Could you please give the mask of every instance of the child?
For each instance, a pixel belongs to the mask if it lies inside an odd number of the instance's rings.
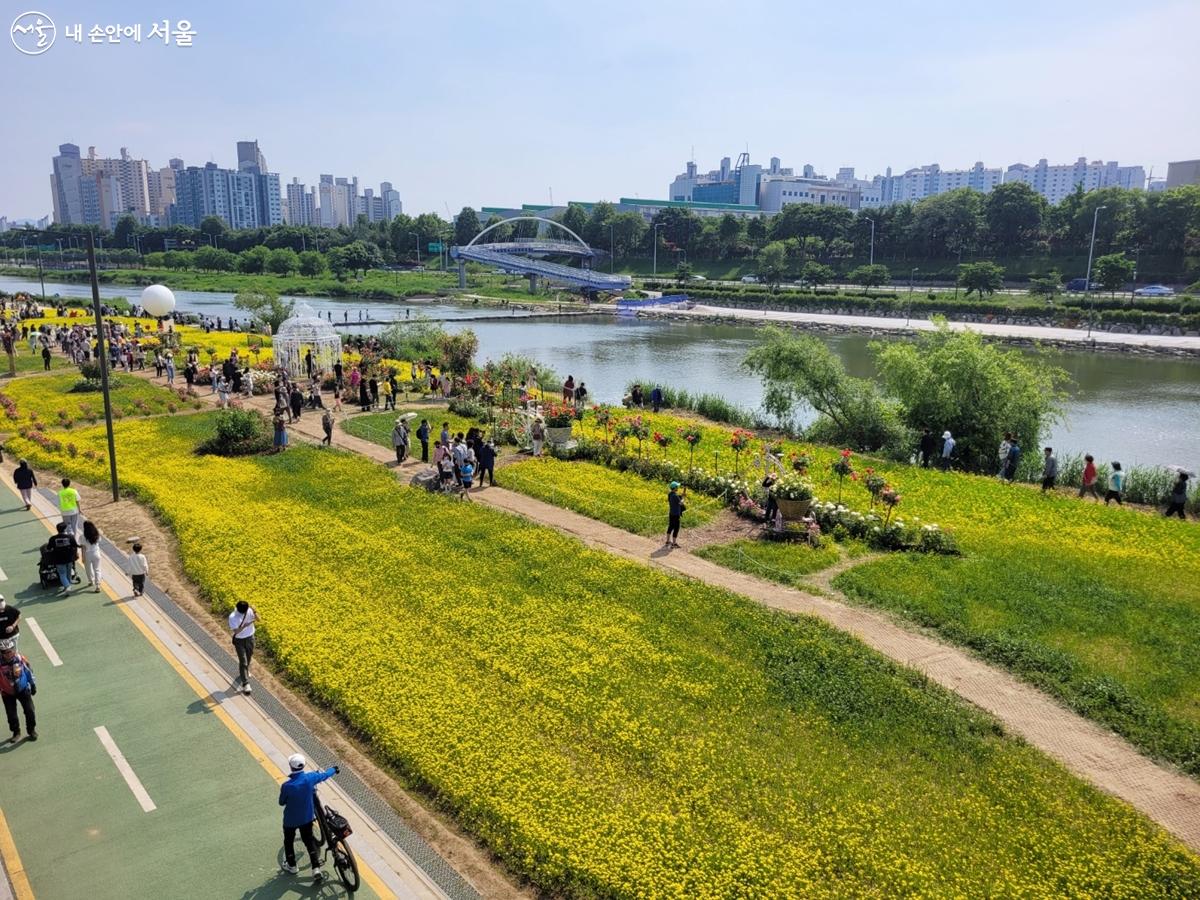
[[[1109,477],[1108,486],[1104,500],[1106,507],[1111,500],[1115,499],[1118,505],[1123,505],[1122,501],[1122,497],[1125,475],[1119,462],[1114,460],[1111,464],[1112,470]]]
[[[460,468],[460,476],[462,487],[460,493],[460,497],[464,499],[469,499],[467,495],[473,484],[473,478],[475,467],[471,459],[465,459]]]
[[[134,597],[143,595],[145,586],[145,580],[149,570],[147,558],[142,552],[142,543],[133,543],[132,553],[129,557],[128,570],[131,577]]]
[[[440,458],[436,457],[437,459],[436,465],[439,473],[440,482],[443,490],[448,492],[451,488],[453,477],[453,463],[451,457],[440,442],[438,442],[436,452],[440,452]]]

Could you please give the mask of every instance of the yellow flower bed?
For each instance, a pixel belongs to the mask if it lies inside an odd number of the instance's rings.
[[[0,429],[12,430],[35,421],[52,428],[69,427],[78,423],[103,420],[104,404],[102,393],[97,390],[81,392],[74,390],[82,380],[78,371],[35,378],[20,378],[0,384],[0,403],[6,398],[12,402],[12,407],[5,402]],[[167,412],[171,404],[177,407],[183,404],[174,392],[131,375],[115,372],[110,374],[110,395],[114,417],[153,415]]]
[[[194,456],[193,447],[214,425],[209,415],[121,422],[117,429],[124,484],[157,509],[179,537],[183,564],[221,611],[246,598],[262,612],[264,642],[284,669],[348,719],[386,757],[446,806],[510,866],[550,894],[636,897],[819,897],[933,895],[1200,897],[1200,862],[1122,804],[1092,790],[1025,745],[1000,736],[989,720],[818,622],[774,614],[732,595],[588,549],[555,532],[494,511],[405,488],[384,468],[345,454],[298,446],[279,456],[231,459]],[[100,459],[65,459],[19,438],[10,449],[94,483],[105,480],[102,430],[76,434]],[[290,551],[262,538],[264,526],[286,539]]]

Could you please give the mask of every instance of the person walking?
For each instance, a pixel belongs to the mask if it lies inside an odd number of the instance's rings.
[[[305,772],[306,760],[302,754],[293,754],[288,760],[290,774],[280,787],[279,804],[283,809],[283,829],[285,862],[281,867],[282,871],[291,874],[298,873],[295,852],[295,839],[298,832],[309,855],[314,880],[321,881],[324,877],[318,854],[318,845],[314,836],[313,827],[316,817],[314,802],[314,791],[317,785],[340,773],[339,766],[333,766],[321,772]]]
[[[368,385],[370,398],[370,408],[373,410],[379,408],[379,404],[380,388],[379,381],[375,375],[372,375],[368,381]]]
[[[384,378],[379,385],[379,390],[383,400],[383,408],[385,411],[390,410],[394,411],[396,407],[395,403],[394,394],[393,383],[391,378]]]
[[[11,640],[15,649],[17,645],[20,631],[19,621],[21,614],[19,609],[8,604],[4,596],[0,593],[0,640]]]
[[[100,533],[97,527],[90,519],[83,523],[83,537],[82,546],[85,571],[89,584],[95,593],[99,593],[101,589],[101,558]]]
[[[224,374],[218,374],[215,383],[216,389],[218,396],[218,406],[222,409],[227,409],[229,405],[230,393],[230,385]]]
[[[62,487],[58,494],[58,501],[63,523],[67,525],[72,535],[78,534],[78,521],[80,513],[80,496],[78,490],[72,487],[70,478],[64,478],[61,483]]]
[[[494,470],[496,458],[496,451],[492,441],[488,440],[478,449],[479,473],[479,483],[482,488],[486,477],[490,482],[491,486],[495,486],[494,475]]]
[[[323,412],[321,423],[324,435],[322,442],[324,446],[331,446],[334,418],[331,410],[327,409]]]
[[[564,404],[569,404],[573,401],[575,388],[575,383],[572,375],[568,375],[562,386],[562,398]]]
[[[128,572],[131,578],[134,598],[144,594],[146,577],[149,573],[149,567],[147,558],[142,552],[142,543],[133,543],[132,552],[128,558]]]
[[[1010,432],[1005,432],[1003,439],[999,446],[998,455],[998,461],[999,465],[997,475],[1001,480],[1006,478],[1008,467],[1008,459],[1012,436]]]
[[[259,617],[255,609],[244,600],[236,602],[235,609],[228,615],[228,622],[239,666],[239,681],[242,693],[249,695],[252,691],[249,679],[249,673],[255,645],[255,630]]]
[[[540,457],[542,454],[542,448],[545,437],[545,429],[542,417],[536,417],[531,427],[532,453],[533,457]]]
[[[1104,501],[1106,507],[1111,500],[1116,500],[1119,506],[1123,505],[1123,492],[1125,480],[1125,474],[1119,461],[1113,461],[1111,464],[1111,472],[1109,476],[1107,489],[1105,494]]]
[[[669,486],[668,501],[668,524],[664,546],[671,547],[678,547],[678,536],[680,528],[682,515],[687,509],[679,492],[680,484],[676,481],[672,481]]]
[[[430,462],[429,452],[430,426],[427,419],[423,418],[416,432],[416,435],[421,444],[421,461],[426,464]]]
[[[1054,488],[1058,472],[1058,461],[1054,455],[1052,447],[1044,447],[1044,459],[1041,486],[1042,493],[1045,494]]]
[[[1168,499],[1168,505],[1165,512],[1166,518],[1176,514],[1181,520],[1186,520],[1185,508],[1187,499],[1187,488],[1189,477],[1187,472],[1179,472]]]
[[[51,367],[51,352],[48,345],[44,345],[42,349],[41,354],[43,361],[44,371],[50,371]]]
[[[289,396],[289,400],[291,416],[294,421],[298,421],[301,417],[304,404],[304,398],[298,384],[292,384]]]
[[[408,440],[408,436],[407,425],[402,417],[397,419],[392,432],[391,438],[396,457],[396,462],[397,466],[401,465],[404,461],[407,452]]]
[[[60,582],[60,593],[65,595],[68,591],[73,580],[74,565],[78,557],[79,546],[73,532],[69,530],[66,522],[59,522],[56,527],[56,534],[51,537],[48,543],[50,561],[55,565]]]
[[[939,467],[943,470],[949,470],[956,443],[950,431],[946,430],[943,434],[942,438],[943,444],[939,463]]]
[[[1098,503],[1100,500],[1097,483],[1098,477],[1097,469],[1094,463],[1094,458],[1090,453],[1085,456],[1085,464],[1082,477],[1082,482],[1078,494],[1078,498],[1083,498],[1085,494],[1090,494]]]
[[[165,357],[166,382],[169,387],[173,387],[176,370],[173,355],[169,350]]]
[[[578,408],[583,408],[587,400],[588,392],[585,383],[581,381],[575,391],[574,396],[575,406]]]
[[[286,450],[288,439],[285,421],[281,409],[277,408],[273,417],[273,452],[277,453]]]
[[[37,690],[36,681],[28,660],[17,652],[15,643],[11,639],[0,641],[0,696],[2,696],[9,729],[11,733],[10,743],[16,743],[20,738],[20,724],[17,713],[17,706],[21,707],[29,740],[35,742],[38,738],[36,716],[33,698]]]
[[[25,510],[30,510],[32,499],[32,489],[37,486],[36,476],[25,459],[20,459],[18,467],[14,470],[13,477],[14,483],[20,494]]]
[[[1016,477],[1022,451],[1017,437],[1015,434],[1011,437],[1002,475],[1010,484],[1013,483]]]
[[[921,467],[928,468],[937,450],[937,439],[927,426],[923,429],[918,448],[919,458]]]
[[[663,405],[663,393],[660,386],[656,385],[652,389],[650,397],[652,409],[654,413],[658,413]]]

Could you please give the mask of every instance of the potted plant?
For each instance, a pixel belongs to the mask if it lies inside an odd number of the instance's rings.
[[[547,439],[552,445],[564,445],[571,440],[573,423],[579,415],[574,406],[552,403],[544,411],[543,415]]]
[[[807,479],[795,473],[789,473],[782,478],[772,487],[780,510],[785,519],[801,519],[809,513],[814,495],[812,485]]]

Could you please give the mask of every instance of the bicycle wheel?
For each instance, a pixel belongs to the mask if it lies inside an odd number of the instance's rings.
[[[352,893],[357,891],[360,885],[360,877],[355,856],[348,846],[344,841],[340,841],[331,849],[334,867],[343,885]]]
[[[324,815],[318,814],[313,824],[313,834],[315,845],[319,847],[323,846],[327,840],[325,833],[324,822]]]

